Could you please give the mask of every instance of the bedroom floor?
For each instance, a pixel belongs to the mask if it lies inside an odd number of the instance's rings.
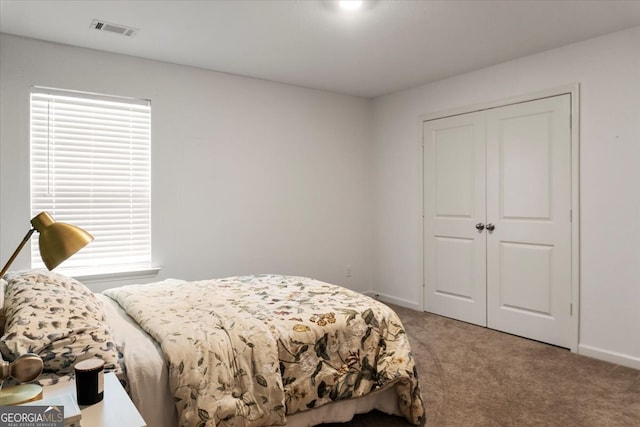
[[[422,391],[428,416],[426,426],[640,426],[640,371],[581,356],[563,349],[435,315],[392,306],[400,315],[409,336],[420,374]],[[374,412],[356,417],[349,423],[328,425],[324,427],[389,427],[410,425],[400,418]]]

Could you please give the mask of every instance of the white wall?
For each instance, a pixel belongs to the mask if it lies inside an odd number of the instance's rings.
[[[374,103],[374,168],[375,220],[374,286],[382,295],[409,306],[422,307],[422,188],[419,115],[493,101],[574,83],[581,84],[580,168],[581,262],[580,353],[640,368],[640,26],[629,30],[560,48],[376,99]]]
[[[44,42],[2,34],[0,42],[0,262],[4,263],[29,227],[29,89],[33,85],[152,99],[152,221],[154,265],[163,267],[158,278],[171,277],[198,279],[255,273],[278,273],[310,276],[359,290],[370,289],[371,255],[371,112],[369,100],[148,60]],[[11,269],[29,268],[28,250],[24,251]],[[116,284],[99,282],[91,286],[97,291]],[[345,265],[352,265],[352,278],[345,277]]]

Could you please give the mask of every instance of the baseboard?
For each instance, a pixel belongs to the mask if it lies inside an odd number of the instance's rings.
[[[578,345],[578,353],[585,356],[605,361],[640,370],[640,358],[635,357],[625,354],[615,352],[581,344]]]
[[[415,302],[400,298],[398,298],[371,290],[362,292],[362,293],[375,299],[377,299],[385,303],[388,303],[415,310],[418,311],[422,311],[420,304],[415,303]]]

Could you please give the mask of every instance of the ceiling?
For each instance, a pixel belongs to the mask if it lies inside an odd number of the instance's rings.
[[[640,25],[640,1],[408,1],[370,0],[357,12],[346,13],[331,0],[160,1],[148,0],[128,1],[50,0],[38,1],[0,0],[0,32],[174,63],[358,96],[376,97],[597,36]],[[89,28],[94,19],[140,29],[134,37],[127,37]]]

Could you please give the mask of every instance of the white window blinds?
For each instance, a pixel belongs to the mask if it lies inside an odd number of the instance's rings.
[[[96,239],[62,264],[60,269],[71,274],[85,274],[129,271],[147,268],[151,265],[150,190],[150,101],[55,90],[35,87],[31,93],[31,203],[32,217],[42,211],[48,211],[57,221],[69,223],[84,228]],[[36,242],[32,242],[32,267],[43,267]]]

